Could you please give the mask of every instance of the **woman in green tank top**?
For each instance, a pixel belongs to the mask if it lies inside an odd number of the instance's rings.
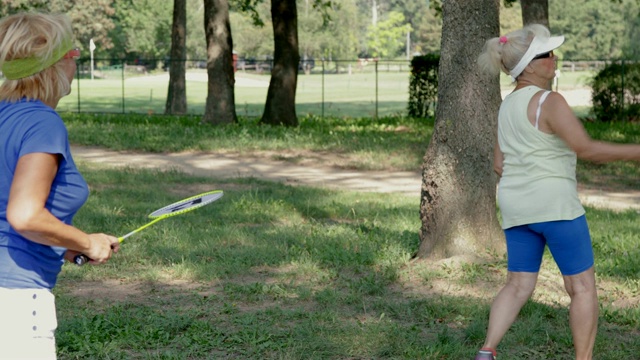
[[[545,26],[534,24],[500,37],[489,39],[478,59],[478,64],[482,70],[498,76],[501,71],[509,75],[515,83],[514,91],[504,99],[499,112],[497,140],[494,153],[494,170],[500,177],[498,197],[507,244],[508,274],[506,283],[493,301],[485,343],[476,356],[476,360],[492,360],[496,358],[496,348],[535,289],[544,249],[548,246],[563,276],[565,288],[571,299],[569,324],[572,332],[576,359],[592,359],[598,316],[598,307],[592,246],[584,211],[578,199],[575,168],[577,158],[597,162],[606,162],[618,160],[640,160],[640,145],[606,143],[591,139],[561,94],[549,90],[555,75],[557,58],[553,53],[564,41],[564,36],[552,36]]]

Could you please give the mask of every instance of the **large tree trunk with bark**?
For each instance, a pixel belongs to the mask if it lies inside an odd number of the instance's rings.
[[[274,35],[274,62],[264,112],[260,122],[266,124],[274,125],[297,126],[298,122],[295,106],[295,97],[297,85],[298,67],[300,57],[298,44],[297,11],[295,0],[271,0],[271,11]]]
[[[207,44],[207,60],[208,90],[203,121],[214,124],[225,124],[238,122],[235,107],[233,55],[233,46],[229,18],[229,5],[227,0],[205,0],[204,3],[206,40]]]
[[[186,88],[185,70],[186,52],[186,0],[174,0],[173,20],[169,70],[169,86],[165,109],[165,114],[185,114],[187,111]]]
[[[422,181],[420,215],[422,223],[420,234],[421,242],[417,256],[422,258],[439,259],[457,256],[474,257],[490,252],[504,251],[503,234],[499,226],[496,209],[496,177],[493,171],[493,151],[497,128],[497,114],[501,98],[498,77],[487,75],[479,71],[476,61],[486,40],[499,35],[499,0],[457,0],[442,2],[443,21],[439,75],[438,101],[434,131],[424,159]]]
[[[523,25],[535,24],[540,24],[545,25],[548,29],[549,27],[548,0],[520,0],[521,4]]]

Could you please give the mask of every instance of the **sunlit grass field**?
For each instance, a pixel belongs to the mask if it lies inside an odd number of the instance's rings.
[[[372,73],[356,72],[341,74],[299,74],[296,98],[296,109],[298,114],[302,115],[366,117],[385,116],[406,113],[408,95],[409,73],[406,69],[401,71]],[[84,112],[134,113],[145,113],[164,114],[169,78],[167,73],[152,73],[145,76],[131,76],[123,77],[114,73],[107,78],[81,79],[74,80],[72,93],[61,101],[58,108],[61,111]],[[236,111],[239,116],[257,117],[262,115],[269,85],[270,75],[264,74],[237,72],[235,89]],[[192,114],[203,114],[207,95],[207,76],[205,70],[190,70],[187,74],[187,92],[188,112]]]
[[[195,211],[163,221],[126,240],[118,254],[105,266],[64,266],[57,288],[59,359],[470,359],[484,339],[490,303],[505,278],[505,257],[497,255],[482,263],[428,262],[411,259],[419,245],[419,198],[394,194],[360,193],[280,184],[254,179],[221,179],[193,177],[173,171],[103,168],[96,164],[79,163],[91,189],[91,197],[74,222],[84,230],[122,235],[147,222],[146,214],[173,201],[208,190],[221,189],[226,193],[221,200]],[[198,117],[64,114],[72,143],[135,151],[229,151],[237,153],[266,150],[328,152],[350,159],[353,168],[368,169],[365,153],[377,153],[378,169],[414,168],[419,165],[433,130],[433,122],[399,117],[354,119],[305,117],[297,129],[259,126],[252,119],[243,119],[240,124],[218,127],[199,124]],[[595,252],[601,314],[595,353],[597,359],[635,359],[640,351],[640,229],[635,211],[618,212],[587,208]],[[499,348],[500,359],[573,359],[568,319],[568,301],[557,269],[547,253],[536,292]],[[603,177],[627,190],[638,190],[638,165],[624,163],[608,167],[580,165],[580,177],[593,184]],[[594,138],[639,143],[640,127],[634,124],[586,124]]]
[[[314,72],[308,75],[301,72],[299,76],[296,97],[296,110],[299,115],[311,114],[322,117],[382,117],[406,114],[409,94],[409,85],[410,75],[408,66],[388,69],[381,65],[377,74],[369,69],[362,71],[357,70],[327,73]],[[74,80],[72,93],[61,101],[58,108],[60,111],[85,112],[164,114],[169,77],[167,72],[154,72],[144,75],[140,74],[134,75],[112,71],[91,79],[84,76]],[[236,111],[239,116],[258,117],[262,115],[269,85],[270,75],[239,71],[235,73],[236,81],[235,91]],[[204,112],[207,94],[207,78],[206,71],[202,69],[190,69],[186,75],[186,85],[188,108],[188,113],[202,115]],[[589,72],[568,72],[562,74],[555,89],[562,91],[588,87],[588,81],[593,74]],[[501,85],[504,90],[513,88],[508,77],[503,75],[501,79]]]

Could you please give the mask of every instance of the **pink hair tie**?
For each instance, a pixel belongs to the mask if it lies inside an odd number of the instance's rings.
[[[507,42],[508,40],[506,36],[501,36],[499,39],[499,43],[502,44],[508,43]]]

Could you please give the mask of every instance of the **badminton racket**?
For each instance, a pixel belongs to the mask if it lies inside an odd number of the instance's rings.
[[[186,213],[211,203],[219,199],[223,196],[223,190],[214,190],[184,199],[161,208],[148,215],[148,218],[153,219],[153,220],[123,236],[119,237],[118,240],[121,243],[127,238],[166,218]],[[90,260],[85,254],[79,254],[74,257],[74,263],[79,266],[83,265]]]

